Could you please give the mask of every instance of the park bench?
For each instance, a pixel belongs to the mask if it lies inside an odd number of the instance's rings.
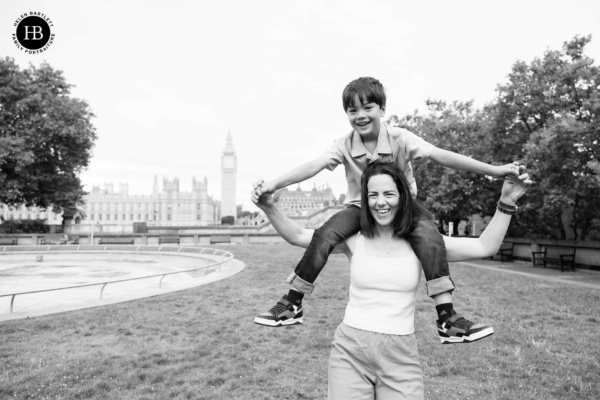
[[[17,245],[18,243],[18,239],[16,238],[6,238],[2,237],[4,238],[0,238],[0,245]]]
[[[134,244],[134,238],[122,237],[103,237],[99,239],[99,244]]]
[[[486,257],[489,259],[494,260],[494,257],[499,255],[501,263],[505,261],[505,259],[508,261],[512,261],[513,257],[513,255],[514,243],[510,242],[511,243],[502,243],[498,251],[495,256]]]
[[[230,244],[231,242],[231,236],[229,235],[211,235],[210,238],[210,244],[214,244],[225,243]]]
[[[45,238],[43,238],[39,239],[39,244],[42,245],[50,244],[54,245],[69,244],[79,244],[79,236],[69,235],[68,236],[55,238],[53,240]]]
[[[159,244],[179,244],[180,242],[180,237],[178,236],[162,236],[164,237],[159,237]]]
[[[562,273],[566,267],[568,267],[575,271],[575,259],[576,247],[560,246],[549,245],[545,246],[542,246],[542,251],[532,252],[532,263],[534,267],[541,264],[545,269],[547,264],[548,263],[560,265]]]

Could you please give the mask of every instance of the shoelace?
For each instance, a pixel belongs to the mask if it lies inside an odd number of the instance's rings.
[[[463,317],[460,317],[452,323],[454,325],[458,327],[467,331],[474,325],[474,323],[468,320]]]

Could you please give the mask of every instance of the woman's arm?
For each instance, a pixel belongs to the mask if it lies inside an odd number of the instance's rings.
[[[290,244],[300,247],[307,248],[313,236],[314,230],[302,228],[281,212],[274,203],[273,197],[270,193],[259,195],[257,191],[253,189],[251,196],[252,201],[262,210],[263,210],[276,231]]]
[[[482,234],[479,238],[462,238],[444,237],[447,252],[448,262],[461,261],[486,257],[496,254],[500,246],[505,235],[511,219],[511,215],[502,212],[497,209],[494,216]],[[509,178],[505,180],[502,189],[501,202],[509,206],[515,206],[517,201],[528,189],[532,183],[527,173],[523,173],[526,167],[520,165],[519,170],[521,174],[518,178]]]
[[[274,203],[272,195],[268,194],[258,195],[257,191],[253,190],[251,196],[252,201],[264,212],[276,231],[290,244],[300,247],[307,248],[313,238],[314,229],[306,229],[301,227],[281,212]],[[352,236],[335,247],[332,254],[343,253],[351,257],[355,236]]]

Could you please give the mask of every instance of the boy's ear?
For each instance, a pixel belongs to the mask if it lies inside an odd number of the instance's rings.
[[[383,117],[385,114],[385,108],[381,108],[381,116]]]

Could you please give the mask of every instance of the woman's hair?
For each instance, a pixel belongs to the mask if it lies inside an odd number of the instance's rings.
[[[410,185],[405,176],[398,167],[391,163],[372,163],[365,170],[361,178],[361,231],[364,236],[368,238],[373,238],[376,234],[376,224],[369,208],[368,199],[368,183],[371,177],[378,175],[389,175],[396,185],[399,195],[399,200],[398,209],[392,223],[395,235],[399,237],[404,237],[414,230],[421,216],[426,216],[431,218],[429,211],[417,200],[412,197]]]

